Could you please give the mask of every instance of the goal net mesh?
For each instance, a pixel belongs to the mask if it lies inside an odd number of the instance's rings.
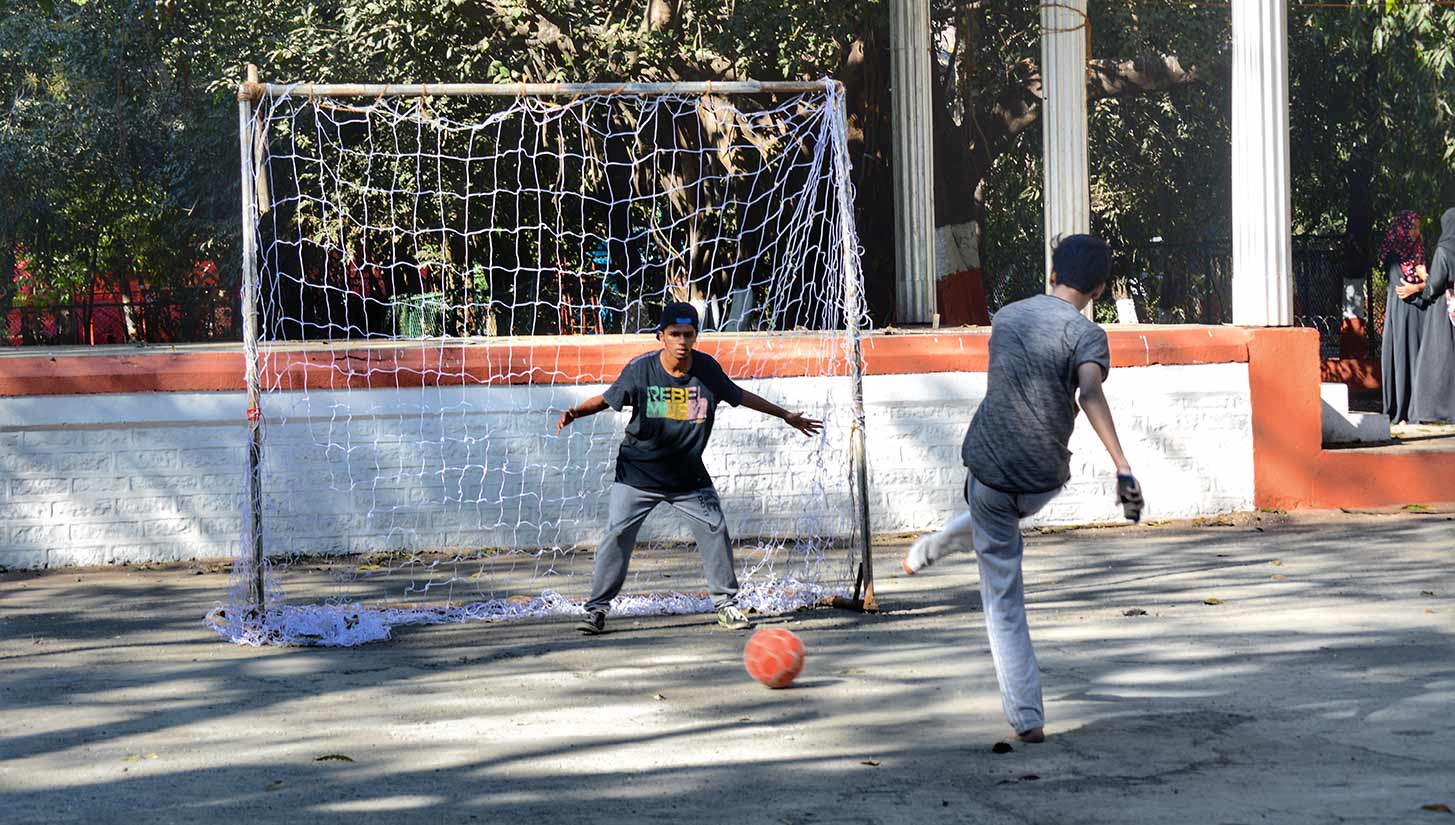
[[[715,480],[733,539],[743,608],[780,614],[853,589],[860,562],[850,444],[855,330],[864,325],[841,90],[828,80],[818,92],[787,95],[698,94],[332,98],[275,87],[256,104],[243,183],[252,189],[260,334],[248,353],[261,367],[261,465],[264,616],[248,614],[252,538],[246,523],[232,594],[209,618],[219,633],[238,642],[346,645],[382,638],[398,625],[579,613],[590,590],[594,546],[605,528],[607,496],[628,411],[600,413],[556,432],[562,411],[604,390],[630,358],[658,348],[651,332],[663,304],[681,299],[696,304],[704,322],[699,350],[712,354],[742,387],[825,422],[823,433],[808,439],[782,422],[741,408],[721,407],[704,461]],[[665,505],[647,519],[613,616],[698,612],[712,609],[689,525]]]

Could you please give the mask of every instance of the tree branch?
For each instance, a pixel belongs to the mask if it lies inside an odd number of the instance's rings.
[[[956,191],[961,192],[980,184],[997,158],[1009,148],[1019,134],[1034,126],[1040,120],[1044,93],[1042,76],[1037,62],[1027,59],[1017,65],[1015,74],[1020,80],[1002,87],[999,93],[977,101],[967,100],[965,129],[961,130],[963,145],[958,149],[971,159],[954,185]],[[1090,100],[1166,91],[1198,82],[1197,71],[1184,69],[1177,56],[1149,54],[1130,60],[1096,59],[1088,61],[1087,93]],[[960,79],[960,94],[966,94],[968,83]],[[947,116],[941,124],[941,130],[952,128]],[[941,111],[945,105],[942,98],[938,98]]]
[[[527,0],[526,5],[536,17],[537,40],[543,45],[555,47],[563,54],[577,54],[578,50],[571,29],[570,22],[552,13],[535,0]]]
[[[1130,60],[1095,59],[1088,62],[1088,94],[1091,100],[1168,90],[1197,82],[1198,78],[1196,71],[1183,69],[1177,56],[1149,54]]]
[[[514,28],[515,33],[527,37],[530,42],[546,50],[573,57],[580,53],[572,29],[571,21],[549,10],[537,0],[526,0],[525,6],[534,17],[530,24],[523,24]],[[490,0],[488,7],[493,13],[500,26],[507,32],[511,31],[511,7],[503,0]]]
[[[677,3],[673,0],[647,0],[640,28],[642,32],[654,32],[661,31],[671,26],[676,19],[678,12]]]
[[[1197,83],[1197,71],[1183,68],[1177,56],[1151,54],[1128,60],[1094,59],[1088,61],[1087,98],[1094,100],[1163,91]],[[1025,80],[1002,91],[980,115],[980,122],[998,121],[1006,139],[1012,138],[1039,121],[1043,96],[1043,84],[1039,68],[1032,60],[1022,63],[1026,70]]]

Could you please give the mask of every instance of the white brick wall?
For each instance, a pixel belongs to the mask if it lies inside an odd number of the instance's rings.
[[[591,543],[599,532],[615,449],[626,415],[606,414],[574,424],[566,438],[555,438],[551,412],[595,394],[601,386],[453,388],[418,390],[287,394],[267,398],[268,432],[265,466],[267,544],[271,552],[290,552]],[[246,432],[242,393],[153,393],[0,399],[0,566],[19,568],[231,556],[238,546]],[[1193,517],[1252,508],[1253,491],[1250,407],[1246,364],[1116,369],[1106,388],[1130,459],[1148,493],[1150,518]],[[847,487],[847,386],[843,380],[777,379],[743,384],[789,408],[824,409],[835,437],[824,451],[780,423],[743,409],[722,408],[707,458],[737,536],[844,530],[853,511]],[[931,530],[962,507],[959,444],[986,385],[984,373],[941,373],[911,376],[871,376],[866,382],[872,519],[875,532]],[[1116,521],[1112,466],[1083,418],[1073,438],[1073,481],[1036,522],[1062,524]],[[650,519],[644,538],[686,535],[674,518]]]
[[[1105,387],[1124,449],[1149,498],[1146,519],[1187,518],[1253,509],[1251,405],[1246,364],[1188,365],[1114,369]],[[960,445],[971,414],[985,394],[985,373],[943,373],[917,376],[873,376],[866,385],[874,531],[927,531],[963,508],[964,471],[960,462]],[[1079,418],[1071,441],[1073,478],[1064,491],[1029,524],[1044,525],[1115,523],[1122,519],[1114,501],[1115,471],[1102,446],[1083,416]]]

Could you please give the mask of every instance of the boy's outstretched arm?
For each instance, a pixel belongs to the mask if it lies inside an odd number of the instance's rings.
[[[1102,387],[1103,377],[1101,365],[1091,362],[1080,364],[1077,373],[1080,405],[1115,465],[1118,476],[1118,500],[1123,506],[1126,517],[1133,521],[1139,521],[1144,502],[1140,487],[1136,481],[1120,444],[1112,415]]]
[[[558,433],[573,421],[601,412],[609,407],[602,395],[598,394],[577,405],[566,410],[559,418],[557,431]]]
[[[775,404],[747,390],[743,390],[742,405],[753,410],[782,419],[791,426],[808,436],[816,435],[822,429],[822,421],[805,417],[801,412],[790,412]]]

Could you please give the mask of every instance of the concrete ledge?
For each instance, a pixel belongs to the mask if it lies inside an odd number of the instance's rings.
[[[1336,445],[1360,443],[1380,443],[1389,441],[1391,437],[1390,422],[1386,416],[1379,414],[1349,412],[1349,387],[1342,383],[1323,383],[1320,388],[1321,408],[1321,432],[1323,445]]]
[[[269,347],[261,358],[264,386],[280,390],[374,388],[383,376],[391,386],[410,387],[461,384],[574,384],[610,382],[628,360],[658,345],[650,335],[586,336],[419,341],[413,344],[352,342],[331,347],[306,342]],[[196,347],[140,348],[136,347],[54,348],[38,353],[19,349],[0,357],[0,397],[156,392],[212,392],[245,389],[241,345],[223,349],[210,345]],[[699,348],[719,359],[729,374],[741,378],[799,377],[820,374],[828,362],[834,374],[848,374],[841,340],[829,335],[707,333]],[[1236,327],[1178,326],[1108,326],[1113,367],[1247,363],[1250,330]],[[862,344],[868,375],[985,371],[988,363],[988,327],[872,334]]]
[[[575,339],[568,345],[548,344],[463,348],[460,364],[508,368],[498,383],[473,383],[473,373],[412,373],[431,383],[427,399],[409,382],[363,390],[353,381],[379,378],[360,365],[399,364],[399,347],[353,347],[335,352],[288,348],[289,368],[272,374],[298,390],[267,393],[269,505],[278,534],[357,551],[398,542],[402,531],[418,542],[502,542],[516,539],[490,531],[529,520],[498,501],[537,502],[545,488],[522,473],[522,460],[546,471],[550,507],[570,507],[577,540],[589,540],[624,417],[601,415],[574,439],[557,438],[549,412],[597,392],[625,359],[654,346],[645,336],[612,341]],[[40,392],[0,400],[0,563],[12,566],[212,555],[236,543],[245,422],[240,353],[200,346],[195,352],[26,355],[0,357],[0,385],[10,392],[30,386]],[[1252,508],[1355,508],[1455,502],[1455,451],[1321,450],[1318,339],[1313,330],[1133,327],[1109,329],[1116,367],[1107,389],[1127,453],[1152,496],[1150,518],[1198,517]],[[875,530],[929,530],[962,508],[959,439],[985,392],[986,330],[927,330],[867,338],[867,428]],[[741,536],[769,527],[806,501],[809,487],[834,485],[835,493],[814,497],[827,524],[850,512],[845,484],[846,380],[798,375],[834,341],[812,336],[753,338],[714,335],[708,348],[754,391],[793,408],[820,410],[838,436],[822,456],[808,456],[799,434],[741,410],[723,410],[708,458]],[[1117,521],[1110,466],[1084,418],[1073,436],[1073,481],[1038,523],[1081,524]],[[425,510],[443,501],[465,508],[476,527]],[[492,480],[439,475],[439,467],[465,467]],[[409,358],[444,358],[437,347],[404,352]],[[361,523],[359,512],[386,514],[382,523]],[[46,364],[54,364],[64,380],[45,381]],[[227,390],[179,389],[229,382]],[[180,366],[178,376],[145,374]],[[82,386],[102,392],[58,394]]]
[[[1256,504],[1261,508],[1291,509],[1300,508],[1328,509],[1397,506],[1407,504],[1441,504],[1455,502],[1455,451],[1322,450],[1321,440],[1320,361],[1318,357],[1318,333],[1310,329],[1255,329],[1249,348],[1249,376],[1252,399]]]

